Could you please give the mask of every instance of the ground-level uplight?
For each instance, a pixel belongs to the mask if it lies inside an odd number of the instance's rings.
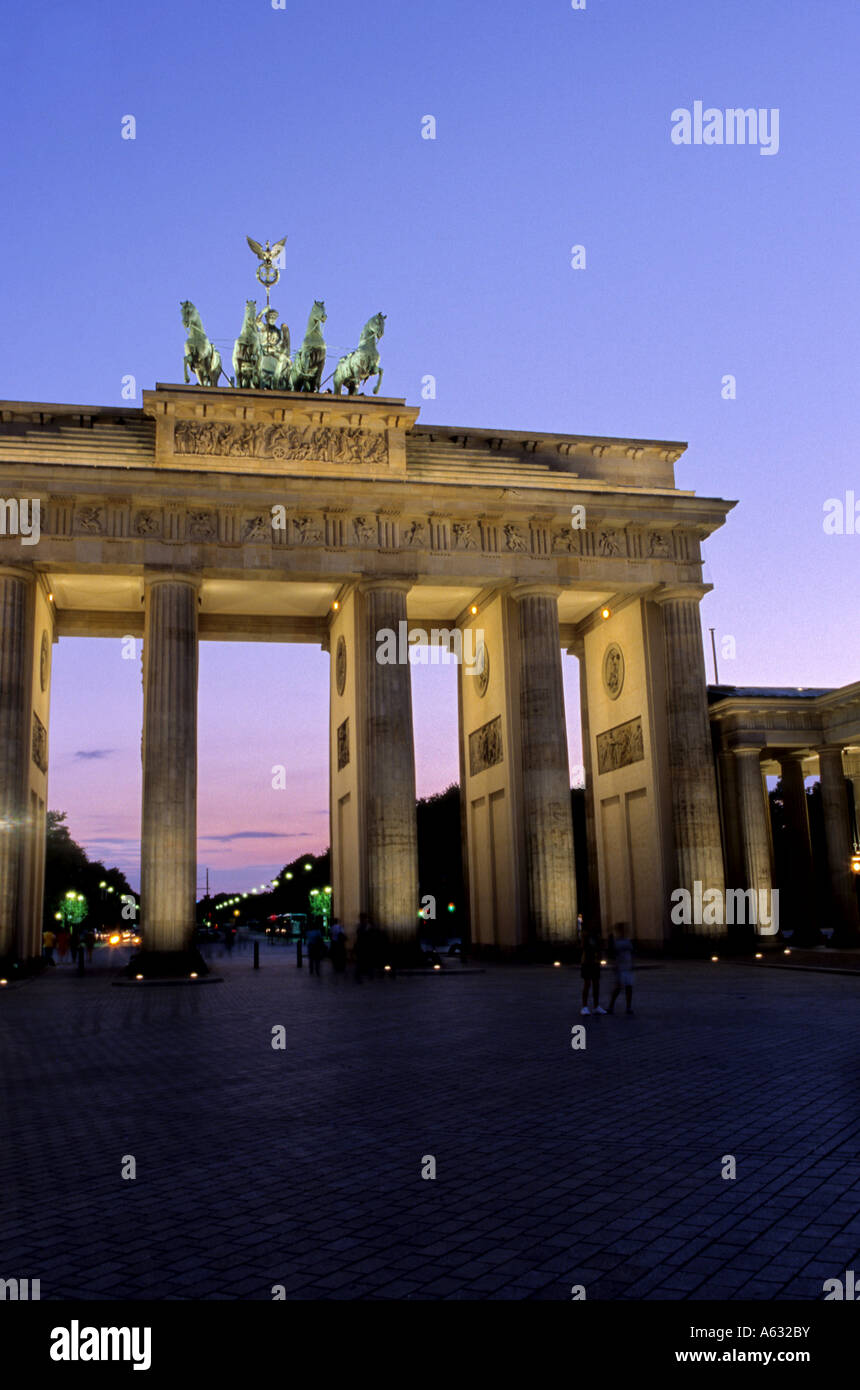
[[[719,959],[719,957],[715,955],[711,957],[711,961],[716,963]]]

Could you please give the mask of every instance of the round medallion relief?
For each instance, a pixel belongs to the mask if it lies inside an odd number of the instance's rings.
[[[610,699],[614,700],[619,697],[624,683],[625,667],[623,653],[617,643],[612,643],[606,650],[603,662],[603,680],[606,691]]]
[[[476,688],[479,697],[483,697],[488,689],[490,669],[489,653],[485,642],[481,641],[476,649],[475,658]]]
[[[42,632],[40,652],[40,684],[42,692],[46,691],[48,682],[49,660],[49,640],[47,630]]]
[[[340,636],[337,641],[335,663],[335,672],[337,695],[342,696],[345,688],[347,668],[347,658],[346,645],[344,637]]]

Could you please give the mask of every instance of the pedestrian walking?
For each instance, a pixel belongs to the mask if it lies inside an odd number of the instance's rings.
[[[307,941],[307,949],[310,975],[321,976],[321,961],[325,952],[325,946],[320,926],[315,921],[308,932]]]
[[[53,966],[57,966],[53,954],[56,941],[56,937],[54,932],[49,929],[43,932],[43,951],[46,962]]]
[[[581,1014],[587,1016],[591,1014],[605,1014],[606,1010],[599,1005],[600,979],[600,953],[601,945],[599,932],[586,927],[583,933],[583,943],[581,965],[581,977],[583,982]],[[589,991],[593,994],[593,1009],[589,1009],[588,1003]]]
[[[59,961],[64,962],[68,955],[72,938],[70,932],[66,927],[62,927],[56,937],[56,944]]]
[[[627,924],[622,922],[615,925],[610,943],[615,973],[615,982],[609,1005],[608,1013],[613,1014],[615,1003],[622,989],[625,993],[627,1015],[632,1015],[633,973],[633,942],[630,937]]]
[[[342,925],[338,918],[333,918],[331,928],[331,942],[329,952],[334,973],[337,977],[343,975],[346,969],[347,961],[347,939]]]
[[[95,931],[91,928],[85,934],[86,959],[88,964],[92,962],[95,939]]]

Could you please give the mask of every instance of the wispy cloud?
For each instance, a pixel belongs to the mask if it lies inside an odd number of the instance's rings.
[[[204,834],[198,836],[198,840],[214,841],[222,843],[250,839],[273,839],[284,840],[310,838],[307,832],[288,834],[280,831],[276,832],[261,830],[248,830],[226,834]]]
[[[76,759],[93,760],[98,760],[106,758],[116,753],[116,749],[109,748],[107,749],[77,750],[73,755]]]

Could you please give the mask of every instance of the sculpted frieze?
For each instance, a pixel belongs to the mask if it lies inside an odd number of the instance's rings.
[[[134,534],[138,536],[152,536],[161,532],[161,514],[155,510],[146,509],[138,512],[135,517],[133,525]]]
[[[177,454],[313,461],[337,464],[387,465],[388,461],[387,437],[383,432],[349,428],[279,424],[236,423],[190,420],[178,420],[175,425],[174,447]]]
[[[641,717],[637,717],[597,735],[598,773],[602,774],[614,771],[644,759],[643,731]]]
[[[104,523],[104,507],[97,505],[85,505],[78,508],[75,519],[76,528],[80,531],[91,534],[102,534],[105,528]]]
[[[470,775],[473,776],[503,761],[503,750],[501,724],[501,717],[497,716],[471,733],[469,737]]]

